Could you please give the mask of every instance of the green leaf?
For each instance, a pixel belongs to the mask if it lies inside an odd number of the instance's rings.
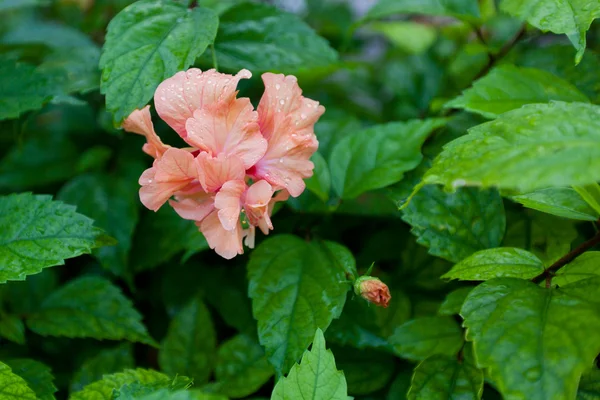
[[[75,212],[75,207],[69,206],[57,201],[52,201],[50,196],[24,193],[0,196],[0,258],[2,262],[0,272],[0,284],[10,280],[24,280],[27,275],[35,274],[41,272],[43,268],[64,264],[64,259],[76,257],[82,254],[90,253],[92,249],[109,243],[109,241],[100,229],[94,227],[91,219]]]
[[[0,361],[0,398],[8,400],[35,400],[37,399],[36,395],[32,389],[28,387],[27,383],[24,379],[12,372],[10,367]]]
[[[594,210],[596,214],[600,213],[600,185],[595,182],[588,185],[578,186],[576,185],[572,187],[587,204]]]
[[[370,24],[369,28],[376,32],[382,33],[391,43],[410,54],[419,54],[424,52],[433,45],[438,35],[436,28],[428,25],[410,21],[393,21],[391,22],[379,22]]]
[[[600,329],[599,296],[600,278],[586,279],[558,289],[544,288],[530,282],[514,278],[500,278],[484,282],[472,291],[465,302],[461,311],[467,331],[467,340],[473,341],[478,367],[487,369],[492,380],[505,398],[525,398],[532,400],[546,400],[575,398],[579,379],[584,370],[589,367],[600,350],[600,337],[596,334]]]
[[[581,197],[576,191],[568,187],[562,188],[550,188],[540,189],[533,192],[514,195],[508,197],[512,200],[521,204],[526,207],[561,217],[579,220],[592,221],[598,220],[599,216]]]
[[[461,287],[447,294],[445,299],[441,305],[438,311],[438,315],[455,315],[459,314],[461,308],[466,298],[473,288],[474,287]]]
[[[189,377],[177,376],[171,380],[144,383],[136,382],[126,384],[113,393],[113,398],[116,400],[133,400],[144,399],[148,396],[153,396],[157,393],[161,393],[165,395],[163,398],[169,398],[173,392],[184,391],[194,383]]]
[[[212,10],[200,7],[189,10],[185,5],[163,0],[141,0],[124,9],[112,19],[109,25],[105,43],[100,61],[102,72],[101,92],[106,95],[107,109],[114,114],[114,122],[120,122],[136,108],[142,108],[150,99],[159,83],[177,72],[190,66],[214,40],[218,24],[218,17]]]
[[[222,344],[219,348],[217,362],[215,370],[216,385],[220,393],[232,398],[239,398],[246,397],[255,392],[269,380],[274,372],[273,368],[269,363],[265,356],[264,351],[260,345],[253,339],[246,335],[242,334],[235,336]]]
[[[316,329],[327,329],[333,319],[339,317],[344,305],[349,285],[342,282],[347,279],[344,271],[355,270],[353,255],[344,247],[334,242],[307,242],[297,237],[289,235],[279,235],[264,241],[252,253],[247,267],[249,284],[248,293],[251,299],[254,318],[258,321],[258,332],[260,343],[264,346],[267,357],[279,375],[288,370],[308,346]]]
[[[216,336],[209,311],[201,300],[194,298],[186,307],[182,308],[171,322],[166,336],[161,345],[161,349],[159,353],[159,363],[162,370],[172,375],[183,374],[192,378],[198,383],[207,381],[214,365],[216,348]]]
[[[84,276],[69,282],[50,295],[42,304],[39,310],[27,318],[27,326],[36,333],[45,336],[64,336],[72,338],[83,337],[89,337],[99,339],[121,340],[122,339],[154,345],[154,340],[150,337],[141,321],[141,316],[133,307],[130,300],[124,296],[120,289],[104,278],[89,276]]]
[[[479,8],[477,0],[379,0],[377,4],[370,9],[364,19],[377,19],[396,14],[412,14],[439,15],[444,16],[448,15],[471,20],[479,18]]]
[[[447,144],[442,152],[435,160],[432,167],[425,175],[424,182],[443,184],[449,190],[466,185],[493,186],[527,192],[549,187],[559,187],[590,184],[600,179],[600,106],[581,103],[552,102],[548,104],[530,104],[504,114],[495,120],[470,129],[468,134]]]
[[[472,87],[464,91],[462,95],[446,104],[445,107],[450,108],[461,109],[480,114],[485,117],[493,119],[503,113],[531,103],[546,103],[552,100],[560,100],[568,102],[583,102],[588,103],[589,99],[573,85],[548,72],[532,68],[517,67],[510,65],[502,65],[494,69],[488,74],[474,83]]]
[[[69,400],[113,400],[113,391],[119,389],[124,385],[133,383],[148,384],[163,384],[167,386],[173,381],[168,376],[156,371],[138,368],[139,369],[127,370],[122,372],[104,376],[101,380],[88,385],[82,390],[72,394]]]
[[[98,64],[100,57],[100,49],[94,45],[83,47],[68,47],[55,50],[48,56],[44,59],[43,63],[39,66],[38,71],[48,75],[55,75],[64,93],[72,93],[76,92],[85,93],[98,89],[100,84],[100,72],[98,68]]]
[[[524,279],[530,279],[540,274],[544,271],[544,264],[538,257],[528,251],[517,248],[503,247],[478,251],[455,265],[452,269],[441,277],[445,279],[455,279],[473,281],[480,281],[503,277],[512,277]]]
[[[319,152],[315,152],[310,160],[314,163],[314,169],[313,176],[306,180],[306,188],[315,194],[320,199],[324,202],[328,202],[331,186],[331,177],[328,165],[324,158]]]
[[[329,45],[327,41],[316,34],[311,28],[295,15],[281,11],[274,7],[267,5],[246,2],[232,7],[220,16],[219,27],[215,48],[219,66],[229,70],[236,71],[245,68],[254,72],[273,71],[292,73],[305,69],[328,67],[337,62],[337,53]]]
[[[600,399],[600,370],[596,369],[593,369],[585,373],[584,373],[580,381],[578,390],[577,395],[577,400],[596,400]]]
[[[116,397],[115,400],[227,400],[226,397],[216,394],[206,393],[196,390],[182,390],[174,391],[164,388],[142,395],[134,397],[128,396],[124,396]]]
[[[32,389],[39,400],[55,400],[54,393],[58,390],[53,383],[54,378],[51,373],[51,369],[44,364],[38,361],[30,359],[13,359],[6,361],[14,374],[18,375],[27,382],[28,387]]]
[[[0,56],[0,120],[16,118],[25,112],[39,109],[55,95],[60,93],[60,89],[55,80],[56,76],[51,74],[45,74],[39,71],[33,66],[29,64],[19,62],[12,58],[5,56]]]
[[[470,351],[466,351],[461,361],[455,356],[451,356],[437,355],[430,357],[423,361],[415,368],[410,388],[407,397],[410,400],[442,400],[449,399],[476,400],[481,398],[483,391],[483,372],[476,366]]]
[[[562,286],[576,282],[584,279],[596,277],[600,275],[600,252],[596,251],[588,251],[579,256],[574,260],[560,269],[558,271],[553,279],[553,283]]]
[[[276,384],[270,400],[318,400],[326,398],[332,400],[347,400],[347,385],[343,372],[337,370],[334,357],[331,350],[326,350],[325,341],[322,330],[317,328],[314,338],[311,350],[305,351],[299,364],[295,364],[291,369],[287,377],[281,378]]]
[[[452,317],[438,316],[424,317],[411,320],[399,326],[388,340],[394,347],[395,352],[398,356],[412,360],[423,360],[430,356],[438,354],[447,355],[456,355],[460,349],[463,343],[462,331],[456,321]]]
[[[80,31],[64,24],[35,19],[25,20],[18,24],[1,37],[1,43],[13,46],[20,46],[36,44],[48,47],[54,50],[58,49],[75,48],[98,48],[92,39]]]
[[[134,367],[134,361],[132,347],[130,343],[125,343],[113,348],[102,350],[92,357],[85,360],[78,368],[70,384],[70,392],[76,392],[81,390],[87,385],[95,381],[102,379],[103,375],[119,372]]]
[[[23,322],[19,316],[13,315],[0,313],[0,336],[21,345],[25,344],[25,327]]]
[[[506,222],[502,200],[497,191],[493,190],[482,191],[476,188],[463,188],[453,193],[447,193],[437,186],[426,186],[418,192],[403,211],[403,219],[413,227],[411,231],[417,238],[417,242],[429,248],[429,253],[453,262],[457,262],[479,250],[496,247],[500,244],[504,234]]]
[[[583,56],[586,45],[586,32],[590,27],[593,20],[600,16],[600,3],[595,1],[583,0],[559,0],[555,1],[535,0],[502,0],[501,5],[502,11],[526,21],[530,24],[543,31],[549,31],[559,34],[567,34],[577,51],[576,60],[577,64]]]
[[[396,122],[375,126],[346,136],[336,143],[329,158],[332,184],[335,191],[341,198],[348,199],[354,198],[367,191],[386,187],[401,180],[404,173],[416,167],[422,159],[421,146],[432,131],[444,125],[447,121],[443,119],[431,119],[427,120],[417,120],[406,122]]]
[[[0,0],[0,12],[12,10],[19,8],[48,5],[51,2],[48,0]]]
[[[59,191],[58,198],[63,201],[76,206],[79,211],[94,219],[97,226],[105,230],[118,241],[116,246],[107,247],[96,250],[95,254],[103,266],[118,276],[127,277],[132,273],[128,268],[132,238],[138,218],[139,200],[137,194],[138,188],[137,181],[139,176],[129,173],[116,176],[104,174],[88,174],[80,175],[69,182]],[[128,166],[136,171],[135,165]]]
[[[347,382],[348,389],[348,393],[356,396],[365,395],[379,390],[385,387],[392,377],[394,373],[395,365],[395,358],[393,355],[370,349],[362,350],[357,350],[353,348],[344,348],[332,347],[331,351],[335,353],[337,367],[343,372]]]

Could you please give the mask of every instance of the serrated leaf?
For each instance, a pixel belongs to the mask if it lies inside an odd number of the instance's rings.
[[[425,186],[414,197],[403,211],[403,220],[412,226],[411,232],[417,237],[417,242],[429,248],[429,253],[453,262],[457,262],[479,250],[496,247],[500,244],[504,234],[506,222],[502,200],[497,191],[493,190],[482,191],[476,188],[463,188],[453,193],[444,192],[441,188],[434,186]]]
[[[357,350],[353,348],[332,347],[331,351],[335,354],[337,367],[342,371],[347,382],[347,389],[349,394],[356,396],[369,394],[384,388],[393,376],[395,363],[395,357],[391,354],[371,349]]]
[[[113,348],[102,350],[94,356],[85,360],[78,368],[70,384],[70,392],[76,392],[83,389],[87,385],[97,380],[101,380],[103,375],[115,373],[134,367],[134,361],[132,347],[130,343],[125,343]]]
[[[552,282],[560,286],[562,286],[576,282],[584,279],[596,277],[600,276],[600,252],[596,251],[589,251],[584,253],[557,271],[555,276]]]
[[[600,399],[600,370],[597,369],[593,369],[583,374],[579,384],[577,395],[577,400],[596,400]]]
[[[28,386],[32,389],[39,400],[54,400],[55,398],[54,393],[58,390],[53,382],[54,378],[49,367],[38,361],[30,359],[14,359],[6,361],[6,364],[10,366],[14,374],[18,375],[26,381]]]
[[[598,220],[599,216],[581,197],[576,191],[568,187],[562,188],[550,188],[540,189],[533,192],[514,195],[508,197],[512,200],[521,204],[526,207],[543,212],[561,217],[579,220],[592,221]]]
[[[0,398],[8,400],[36,400],[37,398],[33,390],[28,387],[27,383],[24,379],[12,372],[10,367],[0,361]]]
[[[80,175],[67,183],[58,193],[58,198],[67,203],[77,206],[78,210],[94,219],[97,226],[105,230],[118,241],[117,245],[99,249],[94,253],[104,267],[118,276],[130,278],[131,272],[128,268],[132,237],[138,220],[139,200],[137,193],[139,187],[137,183],[138,177],[130,173],[116,176],[104,174],[88,174]],[[130,168],[135,169],[135,165],[129,165]]]
[[[417,14],[451,16],[472,20],[479,18],[479,8],[477,0],[379,0],[377,4],[370,9],[364,19],[376,19],[398,14],[405,14],[412,13]]]
[[[24,280],[27,275],[35,274],[41,272],[43,268],[64,264],[64,259],[75,257],[84,254],[90,253],[92,249],[110,243],[101,230],[93,226],[93,221],[85,216],[75,212],[75,208],[58,201],[52,201],[51,196],[23,193],[0,196],[0,258],[2,262],[0,272],[0,284],[10,280]]]
[[[456,321],[450,317],[440,316],[433,316],[431,317],[423,317],[411,320],[396,328],[393,335],[387,339],[394,347],[395,352],[398,356],[412,360],[422,360],[430,356],[438,354],[447,355],[456,355],[460,349],[463,343],[462,331]]]
[[[331,177],[328,165],[324,158],[319,152],[315,152],[311,158],[311,160],[314,164],[313,176],[306,180],[306,188],[315,194],[318,198],[324,202],[328,202],[331,186]]]
[[[505,398],[526,398],[530,400],[546,400],[575,398],[580,375],[589,367],[600,350],[600,337],[596,333],[600,330],[599,295],[600,279],[596,278],[583,280],[561,288],[544,288],[524,280],[513,278],[498,278],[483,283],[473,290],[467,298],[461,311],[467,331],[467,340],[473,341],[478,366],[487,369],[492,380]]]
[[[446,295],[446,297],[440,306],[438,311],[438,315],[455,315],[459,314],[461,308],[466,298],[473,288],[474,287],[462,287],[457,289],[456,289]]]
[[[0,337],[7,339],[21,345],[25,344],[25,327],[23,322],[21,318],[15,315],[0,313]]]
[[[555,1],[535,0],[503,0],[500,5],[502,10],[509,14],[524,20],[542,31],[549,31],[559,34],[567,34],[577,51],[576,60],[577,64],[583,56],[586,45],[586,32],[589,28],[593,20],[600,16],[600,5],[597,1],[583,0],[559,0]]]
[[[124,385],[133,383],[150,384],[162,383],[168,386],[173,381],[168,376],[159,372],[152,370],[138,368],[122,372],[104,376],[101,380],[88,385],[82,390],[72,394],[69,400],[113,400],[113,391],[119,389]]]
[[[578,103],[552,102],[548,104],[531,104],[503,114],[497,119],[470,129],[468,134],[447,144],[442,152],[434,161],[432,168],[425,174],[424,182],[444,184],[448,191],[464,185],[490,186],[521,191],[532,191],[543,188],[590,184],[600,180],[600,112],[600,106]]]
[[[240,334],[225,342],[219,347],[215,372],[216,381],[215,385],[219,393],[221,393],[231,398],[240,398],[248,396],[255,392],[269,380],[274,372],[273,368],[269,363],[265,356],[264,351],[260,345],[253,339],[246,335]]]
[[[172,375],[181,374],[191,377],[195,382],[200,383],[207,381],[214,365],[216,349],[216,336],[209,311],[201,300],[195,299],[185,307],[181,309],[171,322],[166,336],[161,345],[161,349],[159,353],[159,363],[162,370]]]
[[[349,285],[342,282],[347,279],[345,271],[355,269],[353,255],[344,247],[334,242],[307,242],[297,237],[289,235],[279,235],[264,241],[253,252],[247,267],[249,284],[248,292],[251,299],[254,318],[258,321],[258,334],[260,342],[265,348],[266,355],[278,374],[283,374],[289,369],[307,347],[316,329],[327,329],[333,319],[339,317],[344,305]]]
[[[465,353],[461,361],[455,356],[436,355],[428,358],[420,363],[415,369],[407,397],[410,400],[444,400],[449,399],[472,400],[480,399],[482,395],[484,379],[482,370],[478,369],[469,351]]]
[[[38,311],[27,317],[27,326],[33,331],[44,336],[63,336],[72,338],[85,337],[100,339],[120,340],[122,339],[154,345],[154,340],[150,337],[141,321],[142,317],[134,308],[130,300],[124,296],[120,289],[104,278],[92,276],[84,276],[69,282],[50,295],[42,304]]]
[[[471,281],[480,281],[503,277],[512,277],[524,279],[530,279],[544,272],[544,264],[538,257],[528,251],[517,248],[504,247],[479,251],[464,259],[455,265],[452,269],[442,276],[442,278],[449,279],[455,279]]]
[[[302,69],[320,68],[328,67],[337,62],[338,55],[329,45],[327,41],[316,34],[311,28],[295,15],[281,11],[270,5],[245,2],[230,8],[220,16],[218,33],[215,48],[219,66],[234,71],[245,68],[254,72],[273,71],[288,73],[295,73]]]
[[[447,103],[445,107],[449,108],[462,109],[479,114],[485,117],[493,119],[503,113],[531,103],[546,103],[552,100],[561,100],[567,102],[589,102],[588,98],[573,85],[548,72],[532,68],[517,67],[510,65],[503,65],[493,69],[490,73],[473,83],[472,87],[464,91],[462,95]]]
[[[225,396],[209,393],[205,393],[201,391],[197,390],[187,390],[171,391],[167,389],[163,388],[155,391],[135,398],[135,400],[228,400]],[[122,397],[118,399],[126,399]],[[130,397],[127,399],[131,399]]]
[[[163,398],[170,398],[171,394],[174,392],[184,391],[194,383],[189,377],[177,376],[170,380],[144,383],[138,382],[128,383],[113,392],[113,396],[114,400],[133,400],[144,399],[148,396],[153,396],[157,393],[165,394]]]
[[[287,377],[281,378],[276,384],[270,400],[318,400],[322,399],[339,400],[348,400],[346,381],[343,372],[337,370],[333,354],[330,350],[326,350],[325,341],[322,330],[317,328],[313,341],[312,347],[310,351],[305,351],[299,364],[295,364],[291,369]]]
[[[101,92],[106,95],[107,109],[113,113],[115,122],[120,122],[136,108],[142,108],[150,99],[159,83],[177,72],[190,66],[214,40],[218,24],[218,17],[212,10],[200,7],[189,10],[185,5],[163,0],[143,0],[134,3],[124,9],[111,20],[108,30],[100,61],[102,72]]]
[[[386,187],[401,180],[404,173],[416,167],[422,159],[421,147],[429,134],[446,123],[445,119],[431,119],[427,120],[415,120],[407,122],[395,122],[371,127],[344,137],[336,143],[329,158],[332,185],[339,197],[350,200],[367,191]]]

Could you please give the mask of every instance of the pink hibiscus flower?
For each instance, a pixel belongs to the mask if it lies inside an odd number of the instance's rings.
[[[242,240],[250,248],[254,247],[256,226],[266,235],[274,228],[271,219],[274,203],[301,195],[305,188],[304,179],[312,176],[314,165],[309,159],[319,146],[314,131],[314,125],[325,110],[318,102],[304,97],[295,77],[266,73],[262,75],[266,89],[256,111],[248,98],[237,98],[237,85],[240,79],[249,79],[252,73],[244,69],[234,76],[210,70],[204,72],[193,68],[176,74],[160,84],[155,92],[154,101],[158,115],[181,136],[190,147],[179,149],[164,144],[154,131],[149,106],[131,113],[122,126],[125,130],[145,136],[144,151],[155,159],[152,167],[146,170],[140,178],[140,200],[147,208],[156,211],[167,202],[182,218],[195,221],[211,248],[224,258],[230,259],[243,252]]]

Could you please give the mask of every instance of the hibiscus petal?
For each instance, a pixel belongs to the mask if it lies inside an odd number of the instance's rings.
[[[134,110],[125,120],[122,125],[123,129],[129,132],[140,134],[146,138],[147,142],[143,147],[144,152],[155,158],[160,158],[166,150],[170,148],[170,146],[164,144],[155,132],[151,118],[151,115],[149,110],[150,106],[147,106],[140,110]]]
[[[214,195],[202,192],[198,192],[191,195],[175,195],[175,200],[169,200],[169,203],[178,214],[178,215],[187,220],[202,221],[214,208]]]
[[[273,227],[269,215],[269,204],[273,194],[273,190],[270,184],[264,180],[260,180],[248,188],[245,196],[244,207],[249,224],[254,226],[258,226],[264,234],[268,234],[269,230],[273,229]]]
[[[171,148],[164,153],[162,158],[155,163],[157,168],[156,172],[155,179],[160,182],[175,181],[195,179],[198,179],[198,169],[193,156],[190,152],[181,149]]]
[[[246,170],[254,165],[265,153],[267,149],[267,142],[261,134],[258,123],[258,116],[248,98],[233,99],[226,101],[222,101],[195,111],[192,118],[187,120],[186,127],[188,135],[187,140],[190,144],[215,156],[221,154],[237,156],[241,159]]]
[[[199,180],[203,188],[208,192],[217,192],[225,182],[235,180],[243,180],[245,176],[245,170],[242,162],[237,156],[226,156],[222,153],[216,157],[212,157],[208,154],[204,152],[198,155],[197,162]]]
[[[217,72],[213,69],[203,72],[195,67],[184,71],[179,72],[162,82],[156,90],[154,97],[155,105],[159,116],[177,132],[184,140],[187,136],[185,123],[187,119],[193,116],[194,111],[210,105],[218,101],[235,97],[237,84],[242,79],[250,79],[251,73],[244,69],[234,76]]]
[[[235,228],[238,223],[241,210],[241,198],[246,188],[246,183],[242,180],[227,181],[215,196],[215,208],[218,209],[218,216],[224,228],[229,231]]]
[[[243,254],[242,239],[242,233],[241,224],[238,222],[234,229],[230,230],[224,229],[219,219],[217,210],[215,210],[208,215],[201,223],[197,223],[205,237],[210,248],[215,250],[217,254],[218,254],[226,259],[232,259],[238,254]]]

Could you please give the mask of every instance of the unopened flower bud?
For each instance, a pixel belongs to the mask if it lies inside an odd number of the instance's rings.
[[[361,276],[354,282],[354,290],[357,295],[359,295],[368,301],[379,306],[386,308],[391,300],[391,296],[387,285],[377,278],[369,276]]]

